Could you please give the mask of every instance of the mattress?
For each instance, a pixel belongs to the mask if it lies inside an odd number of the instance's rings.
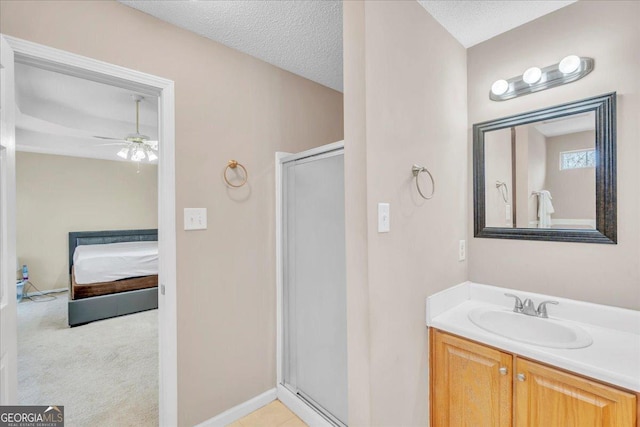
[[[145,276],[158,274],[158,241],[149,241],[147,242],[131,242],[91,245],[81,245],[76,247],[73,256],[75,279],[77,284],[88,284],[114,281],[128,278]]]

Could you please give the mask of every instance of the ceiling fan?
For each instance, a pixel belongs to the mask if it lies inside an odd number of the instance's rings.
[[[114,140],[119,142],[104,145],[121,145],[125,146],[116,154],[121,158],[132,161],[139,162],[147,158],[149,162],[157,160],[158,141],[152,140],[147,136],[139,133],[139,105],[145,98],[140,95],[131,95],[136,105],[136,131],[122,139],[102,136],[93,136],[96,138],[107,140]]]

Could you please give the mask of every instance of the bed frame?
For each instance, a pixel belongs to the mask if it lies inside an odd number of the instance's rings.
[[[97,296],[88,296],[81,299],[71,299],[74,295],[73,256],[76,247],[80,245],[116,243],[138,241],[158,241],[158,229],[144,229],[142,230],[126,230],[83,232],[69,232],[69,261],[70,289],[68,307],[68,322],[71,327],[80,325],[95,321],[158,308],[158,299],[157,276],[153,287],[142,289],[120,292]],[[134,278],[110,283],[116,284],[120,282],[125,283],[129,280],[138,281],[142,278]]]

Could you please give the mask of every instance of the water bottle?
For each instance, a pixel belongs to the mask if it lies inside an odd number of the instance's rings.
[[[22,270],[22,275],[23,281],[28,281],[29,278],[28,273],[28,269],[27,265],[23,265]]]

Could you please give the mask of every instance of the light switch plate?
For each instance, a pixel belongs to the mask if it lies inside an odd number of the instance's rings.
[[[460,240],[459,243],[459,261],[464,261],[466,258],[466,241],[464,240]]]
[[[207,229],[207,208],[184,208],[184,230],[198,230]]]
[[[378,203],[378,232],[382,233],[390,231],[390,203]]]

